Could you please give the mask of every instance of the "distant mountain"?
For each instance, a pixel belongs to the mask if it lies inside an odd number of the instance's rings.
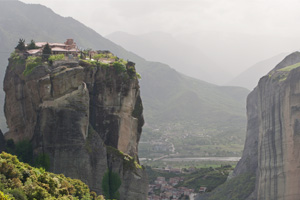
[[[144,106],[144,114],[147,125],[151,127],[168,127],[172,128],[172,124],[189,124],[189,128],[197,129],[200,127],[212,127],[215,129],[222,130],[229,127],[238,129],[237,134],[244,135],[245,124],[246,120],[245,115],[245,99],[249,91],[243,88],[237,87],[220,87],[209,83],[185,76],[164,64],[156,62],[149,62],[133,53],[126,50],[120,46],[106,39],[88,27],[70,17],[62,17],[56,14],[50,9],[40,5],[25,4],[18,1],[0,1],[0,43],[1,58],[0,73],[2,77],[6,68],[8,55],[14,48],[20,38],[24,38],[28,42],[32,39],[38,41],[59,42],[63,42],[68,38],[73,38],[80,48],[87,48],[109,50],[119,57],[130,60],[135,62],[137,70],[142,76],[140,83],[141,87],[141,94]],[[2,90],[0,94],[2,99],[4,95]],[[183,52],[182,48],[177,50]],[[193,62],[200,62],[200,59]]]
[[[249,68],[233,79],[225,85],[238,86],[250,89],[251,91],[258,83],[259,79],[270,71],[277,64],[289,53],[282,53],[273,57],[262,61],[256,64]]]
[[[229,73],[225,71],[220,67],[212,60],[205,55],[201,50],[191,45],[187,45],[180,42],[175,39],[171,34],[160,32],[151,32],[146,34],[138,35],[134,35],[123,32],[115,32],[106,36],[106,37],[112,41],[148,60],[156,61],[168,64],[170,66],[180,72],[186,75],[202,80],[215,84],[221,85],[228,81],[232,77]]]
[[[220,66],[229,71],[236,76],[249,67],[260,61],[270,58],[283,52],[291,52],[299,50],[300,37],[280,36],[276,34],[263,35],[258,32],[254,33],[245,33],[232,31],[203,30],[194,32],[188,32],[180,34],[173,33],[175,38],[183,43],[198,47],[204,50],[203,52],[207,55]]]

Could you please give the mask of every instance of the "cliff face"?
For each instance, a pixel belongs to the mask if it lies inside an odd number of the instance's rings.
[[[5,103],[5,113],[9,130],[5,135],[6,139],[12,138],[16,142],[26,139],[32,142],[35,156],[44,153],[50,157],[50,171],[57,173],[62,173],[73,178],[78,178],[88,184],[90,188],[98,193],[102,193],[102,178],[107,171],[111,170],[119,175],[122,183],[119,189],[121,199],[146,199],[148,183],[145,171],[138,164],[138,144],[143,125],[142,106],[137,78],[132,76],[128,70],[121,71],[111,66],[97,66],[84,61],[57,61],[51,66],[44,64],[37,66],[28,75],[24,75],[25,66],[24,62],[16,62],[11,59],[6,72],[4,83],[4,90],[6,94]],[[127,68],[134,67],[132,63],[128,63]],[[116,151],[107,151],[108,147]],[[125,156],[127,153],[131,161]]]
[[[300,198],[300,109],[300,52],[295,52],[287,57],[280,63],[267,75],[261,78],[258,85],[248,97],[247,105],[248,121],[247,133],[245,147],[243,155],[234,172],[237,175],[250,171],[256,173],[256,189],[248,199],[257,199],[261,200],[266,199],[295,200]]]

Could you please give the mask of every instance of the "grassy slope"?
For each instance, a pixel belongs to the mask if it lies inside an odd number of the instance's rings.
[[[25,38],[28,43],[32,38],[37,41],[64,42],[66,38],[74,38],[78,45],[83,48],[104,49],[109,50],[119,57],[134,61],[137,65],[137,71],[142,75],[141,86],[141,92],[145,110],[144,111],[146,122],[150,125],[166,126],[174,122],[181,123],[191,122],[190,124],[215,127],[221,129],[228,126],[237,127],[244,129],[245,125],[245,100],[248,90],[236,87],[220,87],[201,81],[187,77],[175,71],[168,66],[161,63],[153,62],[149,62],[138,56],[128,51],[104,38],[91,29],[71,18],[66,18],[58,16],[48,8],[38,5],[28,5],[17,1],[9,2],[0,1],[0,33],[2,41],[5,41],[6,45],[0,47],[0,51],[6,52],[10,52],[16,44],[19,38]],[[8,56],[4,54],[1,58],[1,69],[0,73],[3,75],[6,65],[2,65],[6,62],[5,56]],[[242,130],[238,134],[244,134]],[[1,95],[3,99],[3,93]]]
[[[298,63],[288,66],[285,67],[278,70],[279,71],[289,72],[290,71],[296,68],[300,67],[300,63]]]
[[[200,195],[195,199],[200,200],[239,200],[246,199],[253,191],[255,187],[255,175],[253,174],[247,173],[249,174],[243,174],[233,178],[227,181],[222,185],[215,189],[213,192],[202,195]]]

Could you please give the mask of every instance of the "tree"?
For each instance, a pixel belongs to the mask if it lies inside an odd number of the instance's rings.
[[[119,194],[118,190],[121,185],[121,180],[118,174],[109,170],[104,174],[102,181],[102,191],[106,199],[118,199],[120,198],[120,194]]]
[[[44,60],[48,60],[49,56],[53,53],[52,52],[51,48],[48,43],[44,46],[43,50],[42,54],[43,52],[43,58]]]
[[[103,54],[96,54],[93,56],[93,60],[94,59],[98,62],[100,58],[103,58],[104,57]]]
[[[34,40],[31,40],[30,44],[27,46],[28,50],[33,49],[37,49],[37,47]]]
[[[25,51],[26,50],[25,43],[25,39],[20,38],[18,44],[15,49],[18,49],[20,51]]]
[[[85,49],[81,52],[84,54],[84,58],[86,58],[88,55],[90,57],[90,52],[93,50],[89,48],[87,49]],[[90,59],[91,59],[92,58],[90,58]]]

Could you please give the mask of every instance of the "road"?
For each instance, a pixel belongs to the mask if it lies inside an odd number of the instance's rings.
[[[241,157],[189,157],[187,158],[163,158],[162,161],[172,161],[176,162],[185,161],[202,161],[200,160],[205,161],[239,161]]]

